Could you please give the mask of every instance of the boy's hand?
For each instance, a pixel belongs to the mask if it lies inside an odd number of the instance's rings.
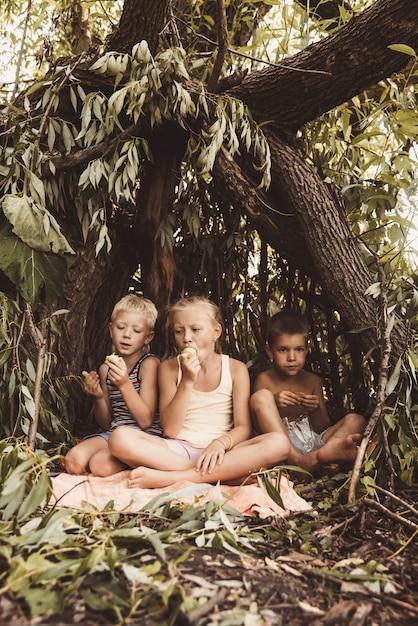
[[[291,391],[281,391],[275,395],[276,404],[279,409],[290,406],[295,406],[300,405],[304,407],[309,411],[313,411],[318,408],[319,404],[319,399],[316,395],[306,394],[300,391],[295,392]]]
[[[295,392],[282,390],[274,395],[274,396],[278,409],[290,406],[295,406],[301,403],[301,398],[300,394]]]
[[[123,358],[115,354],[113,354],[106,357],[106,363],[109,367],[108,372],[108,376],[110,380],[115,386],[120,387],[129,380],[129,373],[127,369],[126,364]]]
[[[308,411],[309,412],[311,412],[317,409],[319,405],[319,398],[315,395],[304,394],[299,396],[298,400],[301,405],[305,407]]]
[[[102,388],[101,388],[99,375],[94,371],[88,372],[83,370],[82,374],[84,378],[84,387],[85,391],[91,395],[96,399],[100,399],[104,396]]]

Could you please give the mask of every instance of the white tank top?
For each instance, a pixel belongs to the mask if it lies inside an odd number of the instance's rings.
[[[208,392],[204,392],[193,389],[191,393],[189,405],[183,425],[176,438],[184,440],[198,448],[204,448],[214,439],[231,430],[233,423],[232,380],[229,364],[229,356],[221,354],[221,381],[217,388]],[[181,369],[179,364],[178,385],[181,378]]]

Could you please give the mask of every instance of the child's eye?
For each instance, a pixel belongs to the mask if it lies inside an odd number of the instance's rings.
[[[177,335],[179,335],[183,333],[183,330],[181,329],[175,329],[174,333]]]

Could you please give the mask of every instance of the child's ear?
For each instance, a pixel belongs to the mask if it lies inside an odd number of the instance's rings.
[[[149,344],[151,342],[155,335],[155,331],[149,331],[146,338],[146,344]]]
[[[273,360],[273,354],[269,344],[266,342],[265,346],[265,350],[269,358],[269,359]]]
[[[214,328],[216,336],[216,340],[219,339],[222,333],[222,328],[221,324],[217,323]]]

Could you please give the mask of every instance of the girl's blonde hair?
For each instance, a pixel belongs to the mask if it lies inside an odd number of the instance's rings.
[[[223,330],[223,323],[221,311],[217,305],[207,298],[202,296],[191,296],[189,297],[181,298],[178,300],[169,308],[167,318],[168,325],[171,330],[173,329],[173,318],[176,313],[193,306],[196,307],[200,307],[208,316],[213,321],[213,325],[219,324]],[[216,351],[221,353],[221,348],[218,340],[215,346]]]
[[[130,294],[121,298],[114,306],[111,316],[111,322],[113,323],[121,312],[130,311],[134,311],[143,316],[147,322],[150,330],[154,329],[158,315],[156,307],[152,301],[144,297],[140,297],[132,294]]]

